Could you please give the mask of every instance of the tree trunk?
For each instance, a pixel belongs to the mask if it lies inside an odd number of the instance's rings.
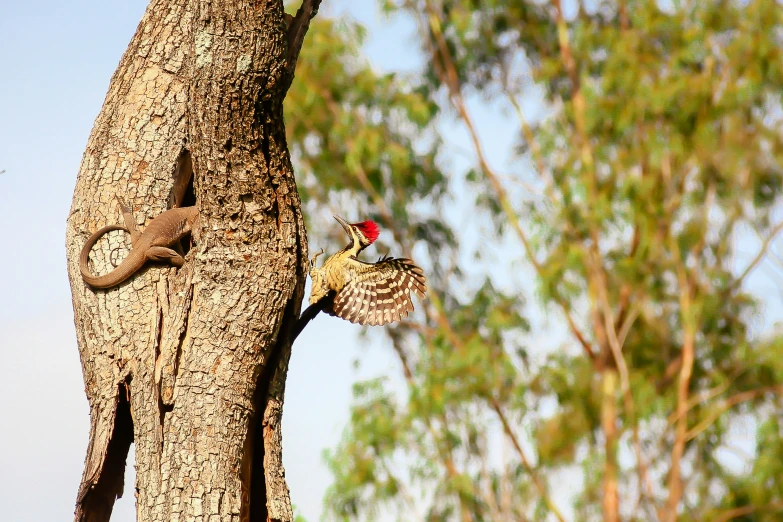
[[[91,417],[91,430],[83,477],[77,499],[75,521],[108,521],[116,497],[122,495],[125,461],[131,441],[136,443],[137,520],[142,521],[201,520],[293,520],[281,457],[281,415],[292,328],[298,316],[305,283],[307,247],[299,199],[285,139],[282,105],[303,38],[318,3],[307,0],[288,26],[281,0],[152,0],[115,74],[85,150],[67,223],[66,245],[77,335]],[[93,290],[82,282],[77,257],[88,236],[103,225],[123,223],[114,196],[119,194],[130,206],[140,230],[168,207],[175,181],[175,164],[186,150],[192,156],[193,184],[186,204],[196,204],[200,215],[183,268],[149,264],[122,285],[106,290]],[[123,232],[113,232],[99,241],[91,255],[93,272],[107,273],[123,248]]]

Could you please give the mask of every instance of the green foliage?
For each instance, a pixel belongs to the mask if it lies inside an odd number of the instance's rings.
[[[327,494],[327,501],[338,518],[347,519],[365,513],[372,517],[377,516],[377,505],[396,500],[400,492],[400,483],[392,471],[392,464],[397,448],[407,444],[409,433],[406,419],[399,412],[394,399],[384,388],[380,380],[355,384],[354,389],[355,405],[352,412],[351,421],[346,434],[347,446],[334,453],[327,451],[324,456],[335,476],[335,484]]]
[[[410,17],[418,24],[425,67],[417,79],[378,73],[359,57],[364,31],[355,24],[315,18],[286,105],[287,125],[302,194],[311,216],[352,205],[391,231],[390,240],[428,269],[429,300],[413,321],[386,329],[402,365],[406,393],[394,394],[385,379],[356,384],[352,418],[338,447],[326,455],[335,480],[326,500],[330,513],[340,520],[371,520],[392,507],[400,520],[594,520],[610,517],[605,503],[617,483],[623,520],[666,518],[669,500],[679,509],[679,520],[710,520],[736,513],[747,520],[776,520],[783,505],[783,443],[779,416],[783,377],[783,338],[775,332],[757,332],[751,326],[764,310],[743,283],[745,275],[735,260],[752,232],[765,239],[778,232],[774,218],[783,188],[783,10],[776,1],[662,3],[645,1],[583,3],[572,16],[546,1],[388,0],[381,3],[389,15]],[[464,169],[447,158],[449,145],[438,131],[445,125],[472,125],[470,94],[519,112],[516,152],[522,171],[502,176],[480,160]],[[739,471],[724,458],[741,426],[755,434],[755,445]],[[443,210],[458,203],[477,221],[455,233]],[[546,106],[543,117],[525,119],[524,100],[539,95]],[[580,484],[573,499],[558,491],[563,475]],[[513,182],[521,180],[535,188],[535,201],[522,197]],[[485,153],[478,132],[477,159]],[[522,273],[519,251],[527,253]]]
[[[307,521],[304,516],[303,516],[299,513],[298,512],[296,505],[293,506],[294,516],[294,522],[307,522]]]

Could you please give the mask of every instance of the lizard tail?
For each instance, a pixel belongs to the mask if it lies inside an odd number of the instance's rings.
[[[86,242],[81,251],[79,259],[79,267],[84,281],[91,286],[101,288],[100,282],[103,276],[96,276],[90,272],[88,267],[89,255],[93,247],[102,236],[107,233],[116,230],[121,230],[128,232],[126,227],[119,225],[108,225],[103,227],[91,235]]]

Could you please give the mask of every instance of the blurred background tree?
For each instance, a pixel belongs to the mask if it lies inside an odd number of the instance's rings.
[[[764,309],[745,283],[757,266],[775,260],[775,237],[783,226],[780,199],[783,188],[783,10],[776,0],[694,2],[606,1],[397,0],[381,3],[389,16],[415,19],[424,67],[415,74],[379,74],[361,55],[363,28],[348,20],[315,19],[286,102],[286,121],[301,193],[306,203],[311,243],[336,246],[345,240],[328,215],[376,219],[383,228],[378,254],[411,255],[426,271],[431,290],[410,321],[365,333],[387,336],[399,360],[399,374],[356,384],[352,419],[339,446],[326,454],[335,481],[325,500],[330,518],[341,520],[516,521],[522,520],[773,521],[783,517],[783,404],[783,338],[774,327],[759,328]],[[475,122],[486,106],[497,107],[518,122],[507,171],[500,170]],[[469,168],[456,161],[444,127],[467,132]]]

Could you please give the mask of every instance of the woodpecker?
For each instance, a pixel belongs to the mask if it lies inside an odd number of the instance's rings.
[[[423,298],[426,292],[426,279],[422,270],[409,259],[385,257],[373,264],[358,260],[358,254],[373,243],[379,235],[379,226],[371,220],[351,224],[339,216],[334,216],[349,237],[348,245],[327,259],[320,268],[315,267],[317,258],[324,253],[323,249],[314,255],[310,262],[310,272],[312,287],[308,308],[302,315],[295,331],[294,338],[319,311],[362,325],[384,325],[404,318],[414,309],[411,298],[412,292]]]

